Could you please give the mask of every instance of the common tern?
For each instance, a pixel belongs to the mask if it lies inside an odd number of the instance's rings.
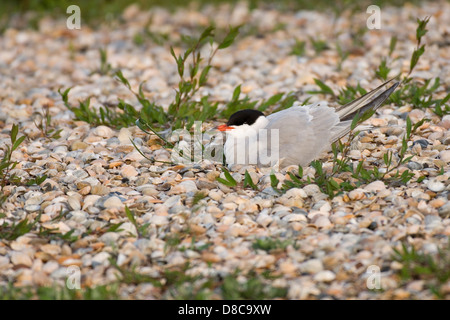
[[[306,166],[323,152],[329,150],[332,144],[349,133],[354,116],[378,109],[398,86],[400,82],[395,83],[387,89],[383,88],[395,79],[391,79],[378,87],[355,100],[337,108],[329,107],[325,101],[303,106],[298,105],[266,116],[260,111],[252,109],[240,110],[231,115],[227,123],[217,127],[218,130],[226,132],[227,139],[224,146],[224,152],[227,164],[255,164],[261,166],[272,166],[277,165],[281,168],[291,165],[297,165]]]

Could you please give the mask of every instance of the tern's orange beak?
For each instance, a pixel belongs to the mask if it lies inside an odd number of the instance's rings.
[[[224,125],[221,125],[215,128],[220,131],[225,131],[235,129],[232,127],[226,125],[226,124],[222,124]]]

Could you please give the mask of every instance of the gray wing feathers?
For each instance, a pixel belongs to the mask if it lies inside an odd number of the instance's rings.
[[[375,97],[379,94],[383,95],[391,90],[385,97],[383,100],[379,99],[380,103],[375,107],[369,107],[374,109],[378,108],[398,85],[399,81],[386,91],[382,92],[387,84],[395,79],[391,79],[381,85],[375,89],[367,93],[359,98],[340,107],[336,108],[336,111],[339,116],[341,120],[351,120],[358,110],[364,107]]]
[[[297,106],[272,114],[267,117],[269,123],[267,127],[269,136],[272,129],[279,129],[279,158],[284,159],[281,166],[296,165],[305,166],[318,157],[322,152],[330,149],[331,144],[349,133],[353,117],[357,114],[358,110],[362,113],[368,110],[376,110],[389,96],[399,84],[399,81],[393,85],[388,89],[384,91],[384,86],[392,81],[393,79],[382,84],[382,85],[359,98],[337,109],[326,106],[326,104],[318,103],[306,106]]]
[[[339,118],[332,108],[323,105],[316,104],[308,106],[293,107],[286,110],[286,112],[281,111],[271,115],[267,118],[271,121],[266,129],[278,129],[280,140],[280,159],[284,159],[282,163],[285,166],[293,164],[307,165],[329,147],[332,136],[330,129],[339,124]]]
[[[397,87],[401,83],[397,82],[388,89],[383,92],[377,96],[372,101],[364,99],[365,104],[358,103],[358,108],[349,114],[347,114],[343,117],[340,117],[341,121],[335,130],[333,128],[333,137],[331,141],[332,143],[338,140],[348,134],[350,130],[351,125],[353,118],[357,113],[359,111],[361,115],[365,112],[369,110],[375,110],[381,106],[384,102],[391,94]],[[375,90],[379,94],[380,87],[366,94],[373,98],[374,94],[372,94]],[[337,128],[343,128],[340,130]],[[385,84],[391,81],[386,82]]]

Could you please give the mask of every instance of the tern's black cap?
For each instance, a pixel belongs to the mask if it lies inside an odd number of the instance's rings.
[[[252,109],[244,109],[246,110],[242,110],[238,111],[231,115],[231,116],[227,123],[227,126],[237,126],[245,124],[250,125],[251,125],[256,122],[256,121],[260,116],[264,116],[264,114],[260,111]]]

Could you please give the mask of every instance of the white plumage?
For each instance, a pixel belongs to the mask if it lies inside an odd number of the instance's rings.
[[[265,116],[255,110],[246,110],[246,112],[237,113],[232,116],[223,130],[228,134],[224,149],[227,164],[256,164],[260,166],[274,165],[276,163],[282,167],[290,165],[297,165],[306,166],[323,152],[330,149],[332,143],[344,136],[349,132],[353,117],[357,115],[358,109],[361,114],[370,110],[376,110],[398,86],[398,82],[385,91],[383,87],[391,81],[388,81],[369,93],[337,109],[329,107],[325,101],[305,106],[296,106]],[[245,121],[250,115],[253,120]]]

